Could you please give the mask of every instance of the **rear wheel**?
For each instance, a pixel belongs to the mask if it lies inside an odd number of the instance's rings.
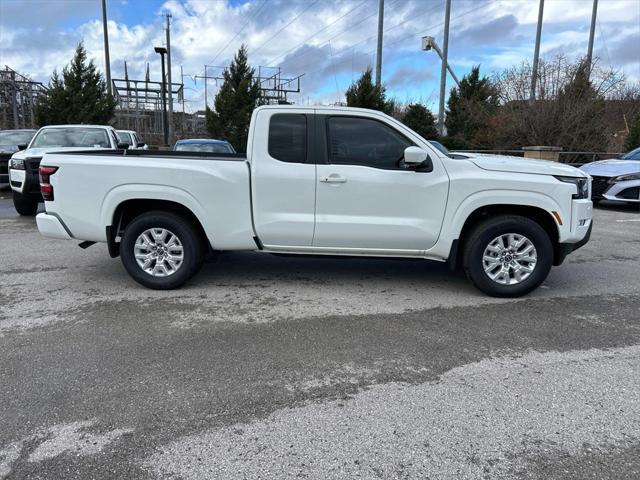
[[[537,223],[528,218],[514,215],[490,218],[476,227],[465,243],[464,258],[465,271],[476,287],[489,295],[499,297],[515,297],[523,295],[535,289],[546,279],[553,262],[553,248],[551,240],[545,230]]]
[[[35,216],[37,212],[39,202],[30,197],[17,192],[13,190],[13,200],[14,206],[17,212],[22,216]]]
[[[139,283],[146,287],[154,289],[173,289],[181,286],[197,273],[203,263],[204,253],[203,242],[197,229],[189,222],[177,215],[165,212],[156,211],[143,214],[134,219],[125,229],[122,239],[120,251],[122,262],[128,273]]]

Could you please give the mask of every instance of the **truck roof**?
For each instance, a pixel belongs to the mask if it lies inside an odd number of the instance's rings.
[[[108,125],[103,125],[83,124],[64,124],[60,125],[48,125],[41,128],[68,128],[70,127],[75,128],[98,128],[109,129],[113,128],[112,126]]]
[[[340,106],[310,105],[264,105],[256,108],[255,110],[264,110],[269,109],[286,110],[290,109],[295,110],[328,110],[345,111],[345,110],[357,112],[374,112],[382,114],[385,113],[377,110],[357,107]]]

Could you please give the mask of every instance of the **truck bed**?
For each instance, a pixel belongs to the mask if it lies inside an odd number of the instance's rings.
[[[206,234],[214,248],[227,249],[256,249],[251,217],[250,182],[249,164],[243,154],[209,154],[198,152],[123,150],[94,151],[46,154],[42,162],[42,166],[54,166],[60,169],[50,177],[54,190],[54,201],[45,202],[46,211],[59,217],[74,238],[100,242],[106,241],[105,225],[112,225],[117,207],[135,193],[135,199],[161,201],[178,203],[190,209],[202,224]]]

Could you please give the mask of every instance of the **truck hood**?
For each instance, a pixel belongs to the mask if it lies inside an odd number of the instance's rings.
[[[640,172],[640,161],[628,160],[612,159],[610,160],[603,160],[590,163],[582,166],[581,169],[588,174],[595,176],[600,176],[611,177],[633,173]]]
[[[468,159],[480,168],[485,170],[507,172],[533,174],[552,175],[574,177],[587,177],[587,174],[577,168],[559,163],[551,161],[528,159],[512,156],[486,155],[474,155]]]
[[[44,147],[42,148],[32,148],[20,151],[14,154],[12,158],[25,159],[31,157],[42,157],[44,154],[54,152],[84,151],[93,149],[90,147]]]

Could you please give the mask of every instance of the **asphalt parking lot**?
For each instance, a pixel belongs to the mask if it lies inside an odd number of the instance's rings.
[[[0,199],[0,479],[167,478],[198,479],[273,478],[640,479],[640,214],[634,209],[610,205],[596,209],[592,241],[553,271],[543,286],[528,297],[513,301],[484,297],[461,276],[449,273],[443,265],[419,261],[286,258],[250,253],[223,254],[205,266],[197,278],[181,291],[157,292],[141,288],[127,276],[119,260],[110,259],[103,244],[82,251],[75,243],[41,238],[32,218],[18,218],[5,190]]]

